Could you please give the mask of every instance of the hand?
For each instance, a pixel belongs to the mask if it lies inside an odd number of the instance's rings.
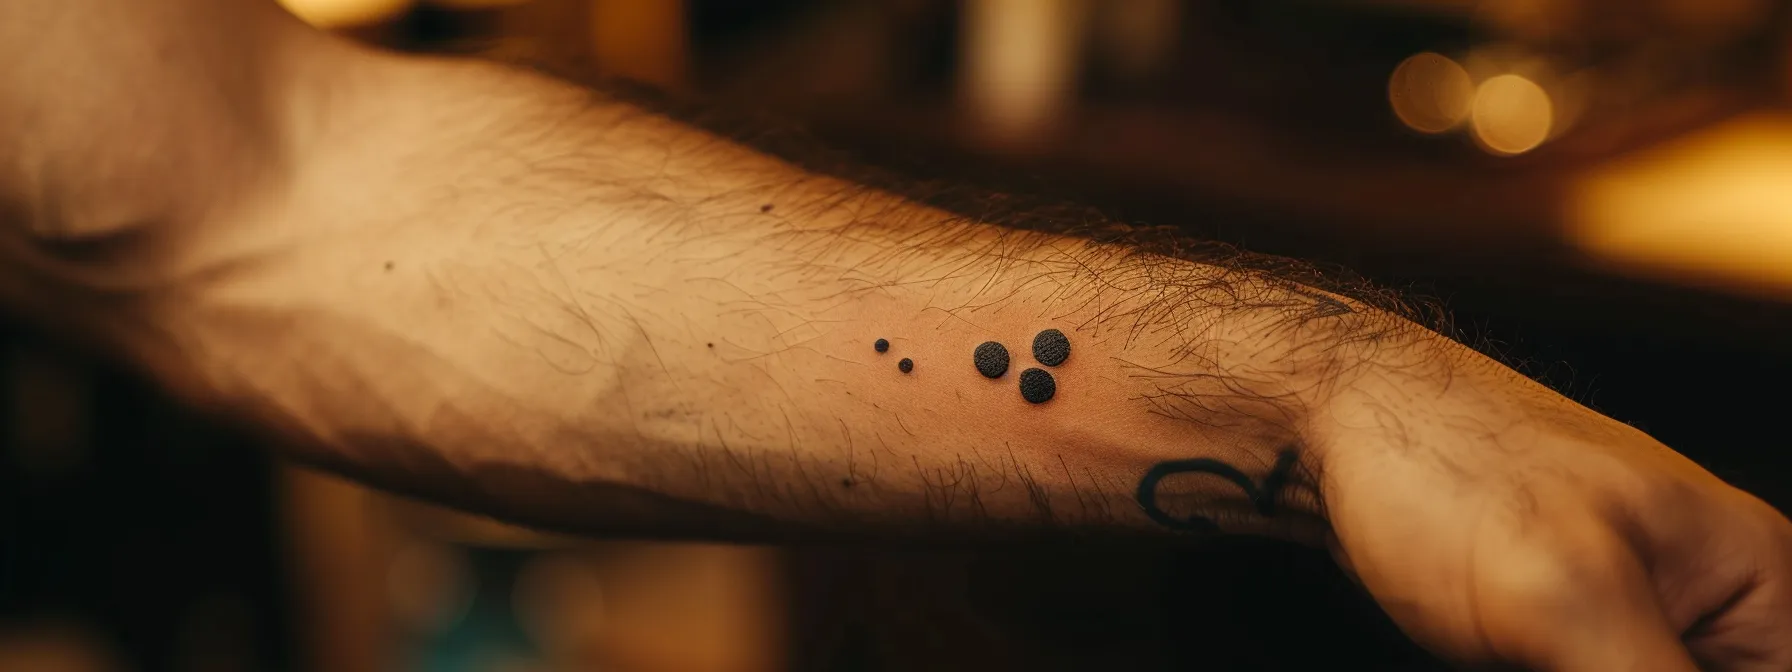
[[[1632,670],[1792,671],[1792,524],[1771,506],[1723,482],[1645,434],[1589,411],[1483,359],[1473,358],[1437,385],[1406,378],[1367,378],[1333,407],[1337,429],[1323,475],[1325,500],[1335,533],[1334,554],[1416,641],[1451,659],[1471,664],[1517,664],[1531,669],[1600,672]]]

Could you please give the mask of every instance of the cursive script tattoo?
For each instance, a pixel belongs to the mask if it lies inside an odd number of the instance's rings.
[[[1275,513],[1278,493],[1288,481],[1298,458],[1294,450],[1285,449],[1278,455],[1276,463],[1264,478],[1260,487],[1236,467],[1216,459],[1200,458],[1159,463],[1146,472],[1139,482],[1136,499],[1145,512],[1154,522],[1172,529],[1205,533],[1218,532],[1218,526],[1212,519],[1199,515],[1189,515],[1181,519],[1163,510],[1157,503],[1157,489],[1162,480],[1172,475],[1200,473],[1216,475],[1237,485],[1260,514],[1267,516]]]

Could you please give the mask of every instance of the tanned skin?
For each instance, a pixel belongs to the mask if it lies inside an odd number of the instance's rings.
[[[1113,240],[1019,231],[800,168],[608,96],[495,65],[377,53],[317,34],[263,0],[17,0],[0,4],[0,299],[9,314],[94,344],[138,366],[191,403],[261,429],[294,457],[396,490],[537,525],[596,533],[748,539],[872,536],[915,539],[1273,534],[1326,546],[1416,640],[1457,662],[1571,670],[1792,670],[1792,529],[1783,516],[1638,431],[1592,412],[1400,316],[1267,269]],[[1064,334],[1069,355],[1055,364],[1038,361],[1033,340],[1052,328]],[[1012,361],[996,378],[978,371],[975,349],[1000,342]]]

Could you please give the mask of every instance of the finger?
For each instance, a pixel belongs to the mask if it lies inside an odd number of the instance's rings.
[[[1695,658],[1708,669],[1741,672],[1784,672],[1792,669],[1792,579],[1792,526],[1778,511],[1750,496],[1755,514],[1763,520],[1762,530],[1746,535],[1755,547],[1720,549],[1725,565],[1748,567],[1741,588],[1722,593],[1706,595],[1697,619],[1692,621],[1683,638]],[[1723,575],[1736,570],[1709,573]]]

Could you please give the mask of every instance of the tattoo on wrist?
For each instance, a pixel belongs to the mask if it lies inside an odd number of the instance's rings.
[[[1138,482],[1135,499],[1148,518],[1165,528],[1196,533],[1217,533],[1221,528],[1213,518],[1197,513],[1172,511],[1159,496],[1163,481],[1177,475],[1214,475],[1238,487],[1255,512],[1266,517],[1277,514],[1282,492],[1290,481],[1298,461],[1297,451],[1291,447],[1281,450],[1269,472],[1258,482],[1233,465],[1214,458],[1198,458],[1160,462],[1147,470]],[[1067,362],[1072,348],[1069,337],[1059,329],[1046,329],[1037,333],[1032,340],[1031,353],[1040,366],[1056,368]],[[975,346],[971,354],[972,366],[980,376],[993,380],[1005,378],[1011,363],[1010,349],[998,341],[986,341]],[[1057,379],[1044,368],[1027,367],[1017,376],[1022,399],[1032,404],[1043,404],[1053,399],[1057,390]],[[1317,302],[1316,310],[1326,316],[1352,312],[1349,307],[1335,299],[1323,295],[1302,293]],[[873,347],[880,354],[889,353],[891,346],[887,339],[878,338]],[[902,373],[911,373],[915,364],[911,358],[903,358],[897,365]]]
[[[1203,458],[1162,462],[1149,469],[1139,482],[1136,499],[1148,517],[1155,522],[1170,529],[1205,533],[1218,532],[1218,525],[1210,518],[1196,514],[1178,516],[1166,511],[1159,503],[1158,492],[1161,482],[1168,477],[1180,474],[1211,474],[1225,479],[1240,487],[1258,514],[1268,516],[1276,514],[1279,495],[1290,479],[1299,457],[1293,449],[1285,449],[1279,453],[1275,464],[1259,486],[1237,468],[1220,460]]]
[[[1033,357],[1042,365],[1052,367],[1063,365],[1069,358],[1071,346],[1068,336],[1058,329],[1046,329],[1035,335],[1032,344]],[[972,354],[972,364],[979,374],[989,379],[999,379],[1005,376],[1010,364],[1010,355],[1006,346],[996,341],[987,341],[976,346]],[[1043,404],[1053,399],[1057,391],[1057,379],[1049,372],[1040,368],[1027,368],[1018,376],[1018,388],[1024,401],[1034,404]],[[889,352],[891,346],[887,339],[879,338],[872,345],[880,355]],[[898,363],[898,369],[905,374],[912,372],[916,363],[910,358],[903,358]]]

